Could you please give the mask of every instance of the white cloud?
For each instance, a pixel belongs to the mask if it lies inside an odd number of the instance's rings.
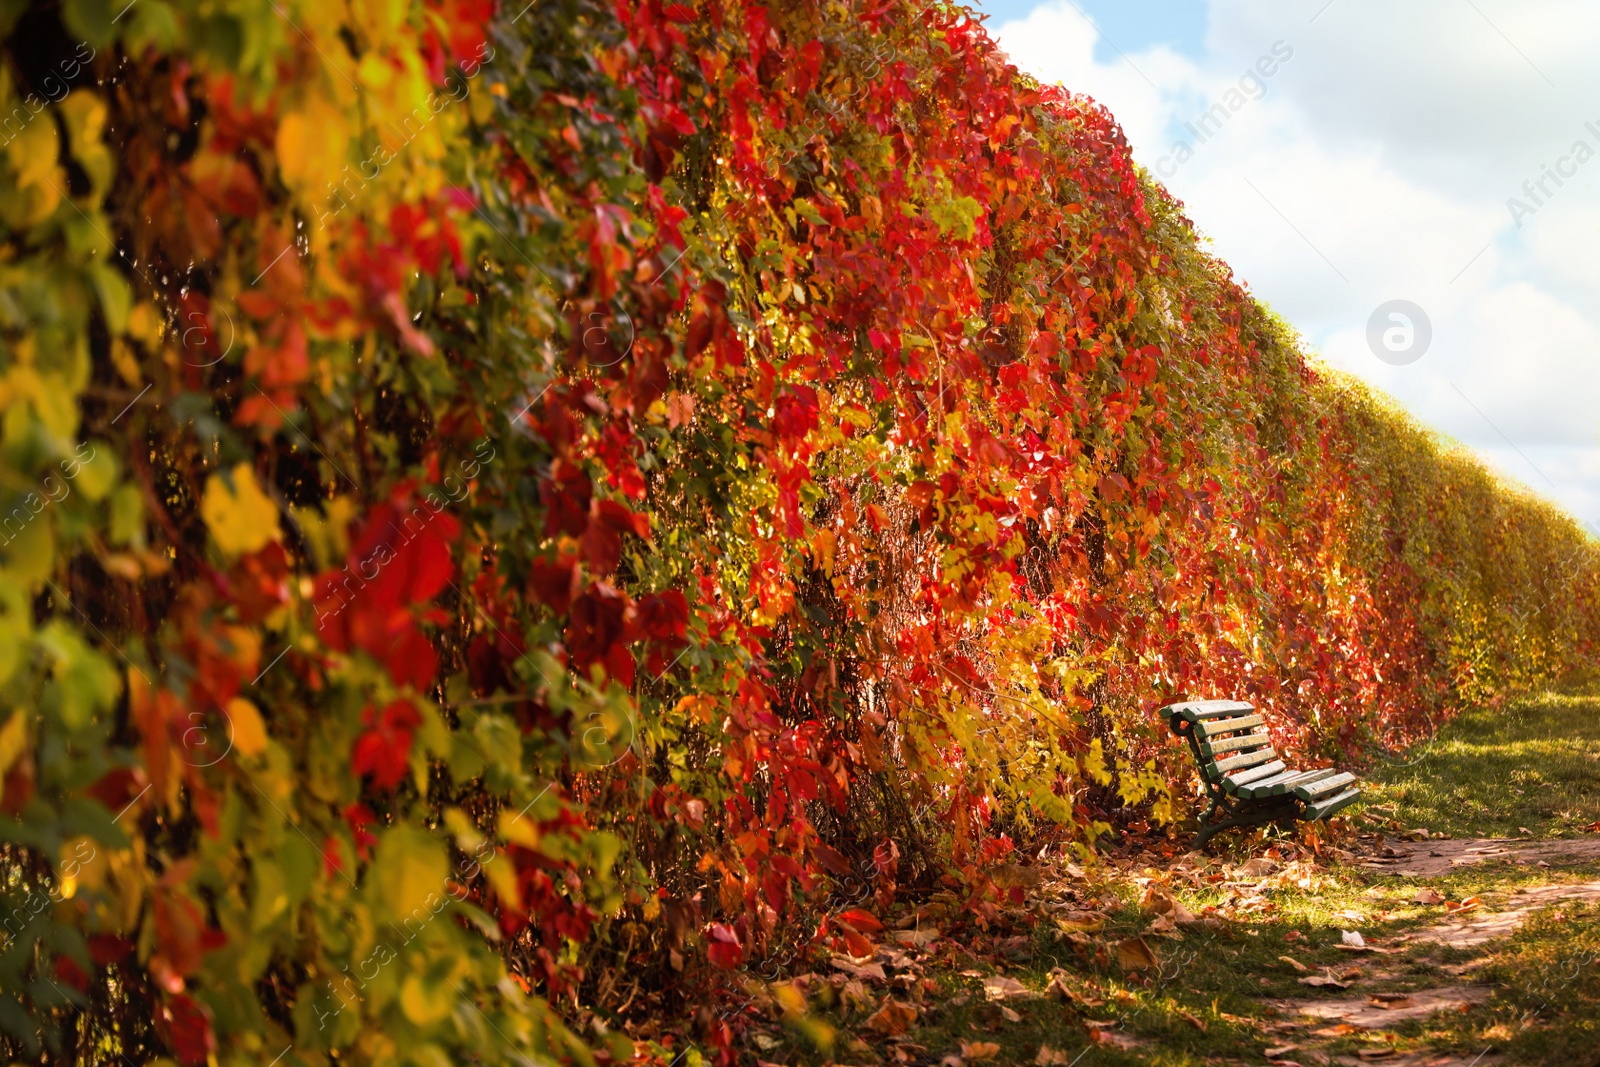
[[[1326,359],[1393,394],[1419,417],[1475,448],[1485,460],[1590,522],[1600,517],[1600,131],[1600,67],[1588,60],[1600,45],[1600,7],[1580,0],[1418,0],[1291,0],[1211,0],[1205,55],[1197,61],[1160,47],[1097,63],[1094,32],[1070,2],[1049,0],[1027,18],[996,26],[997,37],[1019,67],[1105,102],[1123,124],[1138,160],[1162,178],[1241,280],[1303,332]],[[1416,302],[1433,321],[1433,345],[1419,362],[1398,368],[1379,361],[1366,344],[1367,321],[1379,304],[1398,297]],[[1255,100],[1224,96],[1274,46],[1291,51]],[[1597,155],[1558,186],[1545,173],[1582,139]],[[1543,178],[1542,204],[1517,227],[1506,201]],[[1220,100],[1235,104],[1202,143],[1184,126]],[[1194,152],[1180,167],[1173,145],[1182,139]]]

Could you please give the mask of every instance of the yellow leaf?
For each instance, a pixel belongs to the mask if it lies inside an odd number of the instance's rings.
[[[429,1026],[448,1017],[458,999],[446,984],[427,982],[414,974],[404,982],[400,996],[400,1004],[407,1018],[419,1026]]]
[[[243,698],[236,697],[227,702],[226,713],[232,728],[234,745],[244,756],[257,757],[266,749],[267,737],[260,713],[253,703]]]
[[[15,184],[18,195],[8,195],[1,203],[5,220],[17,228],[31,227],[49,217],[60,202],[65,179],[56,162],[59,157],[59,140],[53,115],[41,114],[31,120],[5,145],[9,161],[16,174]]]
[[[26,722],[26,714],[20,710],[13,713],[10,718],[0,730],[0,778],[4,776],[26,748],[27,737]]]
[[[276,146],[280,172],[286,184],[302,192],[319,193],[325,183],[335,180],[347,157],[348,132],[345,119],[340,112],[323,101],[313,99],[300,110],[285,115],[277,131]]]
[[[214,473],[208,480],[201,506],[202,516],[219,548],[230,557],[257,551],[279,536],[277,507],[261,490],[249,465],[241,463],[234,468],[230,476]]]
[[[1088,752],[1080,758],[1083,771],[1087,774],[1098,784],[1102,786],[1109,784],[1112,779],[1105,763],[1103,748],[1100,740],[1096,738],[1091,742]]]
[[[500,900],[515,910],[521,910],[522,905],[516,871],[509,862],[496,862],[499,856],[493,856],[481,866]],[[659,911],[659,904],[653,896],[646,901],[645,910],[649,919],[649,906],[655,903]]]

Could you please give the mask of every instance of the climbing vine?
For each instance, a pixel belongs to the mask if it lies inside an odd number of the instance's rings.
[[[1486,702],[1594,659],[1600,586],[1595,543],[1552,507],[1503,484],[1384,402],[1308,361],[1295,337],[1201,251],[1180,206],[1135,165],[1114,119],[1091,100],[1018,74],[967,10],[945,4],[406,1],[0,1],[0,851],[0,1046],[11,1059],[56,1064],[616,1062],[672,1047],[629,1035],[629,1019],[686,1017],[741,967],[788,964],[817,943],[862,950],[897,891],[943,884],[983,923],[1005,894],[984,873],[1024,841],[1089,847],[1108,831],[1184,818],[1188,771],[1151,711],[1173,697],[1234,694],[1271,711],[1282,747],[1314,758],[1404,743],[1465,702]],[[708,1017],[688,1039],[731,1060],[737,1012]]]

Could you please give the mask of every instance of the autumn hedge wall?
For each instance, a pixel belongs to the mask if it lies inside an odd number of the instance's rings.
[[[1269,710],[1280,743],[1310,759],[1397,746],[1450,713],[1593,661],[1600,611],[1596,544],[1556,510],[1501,483],[1360,387],[1313,368],[1292,335],[1201,250],[1180,206],[1138,169],[1114,120],[1090,100],[1018,75],[966,10],[941,4],[381,0],[351,5],[303,0],[0,0],[0,899],[0,1050],[21,1063],[234,1064],[613,1062],[694,1043],[709,1058],[734,1058],[744,976],[777,973],[817,945],[860,950],[896,893],[942,887],[979,923],[1005,900],[983,872],[1025,843],[1087,847],[1111,829],[1191,818],[1191,779],[1151,711],[1173,697],[1236,694]]]

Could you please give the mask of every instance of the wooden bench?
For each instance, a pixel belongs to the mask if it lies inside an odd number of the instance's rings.
[[[1360,790],[1351,786],[1356,776],[1332,768],[1306,771],[1289,770],[1271,746],[1263,717],[1248,703],[1231,700],[1204,700],[1175,703],[1162,708],[1174,733],[1187,739],[1211,802],[1201,818],[1195,849],[1203,848],[1210,837],[1223,829],[1283,821],[1324,819],[1360,799]],[[1211,821],[1220,811],[1222,820]]]

